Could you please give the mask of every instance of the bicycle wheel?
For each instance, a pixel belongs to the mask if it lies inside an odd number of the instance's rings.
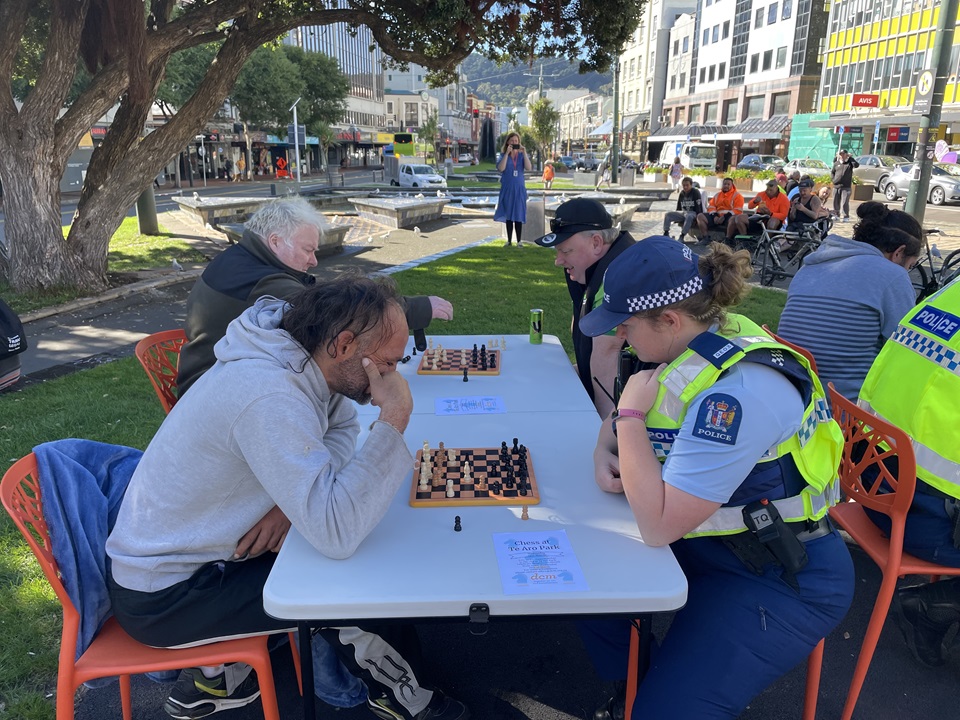
[[[910,279],[916,293],[918,302],[932,293],[936,289],[931,287],[931,282],[926,271],[921,262],[918,262],[909,272]]]
[[[779,257],[776,250],[771,242],[765,244],[761,252],[761,258],[759,268],[760,283],[763,287],[772,285],[774,281],[782,277]]]
[[[938,283],[939,287],[943,287],[957,277],[960,273],[960,249],[950,252],[944,260],[941,268]]]

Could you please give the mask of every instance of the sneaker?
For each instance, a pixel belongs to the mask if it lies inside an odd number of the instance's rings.
[[[517,247],[521,247],[523,246],[523,242],[519,240],[517,242]]]
[[[228,695],[226,691],[226,680],[223,672],[214,678],[206,678],[198,667],[182,670],[176,684],[163,707],[164,711],[173,718],[185,720],[192,720],[205,717],[220,711],[241,707],[256,701],[260,694],[256,673],[252,671],[235,691]]]
[[[850,222],[849,221],[849,216],[844,216],[841,221],[844,223]]]
[[[593,713],[593,720],[623,720],[625,716],[625,697],[618,694],[610,699]]]
[[[469,720],[470,716],[469,711],[464,704],[435,690],[434,695],[429,706],[416,715],[415,720]],[[404,720],[404,715],[394,707],[389,698],[385,697],[374,699],[368,697],[367,707],[374,715],[382,720]]]

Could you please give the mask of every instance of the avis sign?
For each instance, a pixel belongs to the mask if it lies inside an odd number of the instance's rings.
[[[879,94],[859,93],[854,93],[852,100],[852,107],[879,107]]]

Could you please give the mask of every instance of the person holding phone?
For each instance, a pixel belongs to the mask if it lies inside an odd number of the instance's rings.
[[[527,191],[525,185],[524,172],[532,170],[531,163],[521,143],[519,133],[509,132],[506,137],[497,168],[501,175],[501,186],[497,206],[493,218],[495,222],[504,222],[506,226],[507,247],[511,245],[514,231],[516,231],[517,247],[521,246],[522,227],[526,220]]]

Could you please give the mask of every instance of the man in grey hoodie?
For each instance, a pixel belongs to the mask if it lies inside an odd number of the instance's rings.
[[[830,234],[820,247],[806,258],[803,266],[791,282],[777,331],[778,335],[807,349],[814,355],[823,385],[832,382],[843,396],[855,401],[868,371],[884,343],[895,331],[900,320],[915,303],[916,295],[907,271],[916,263],[920,250],[921,227],[913,217],[897,210],[888,210],[883,204],[871,201],[861,204],[857,210],[860,220],[855,226],[853,240]]]
[[[229,326],[215,349],[217,360],[168,416],[149,445],[132,478],[106,546],[111,562],[109,588],[117,621],[132,637],[151,646],[170,647],[230,636],[287,630],[291,623],[269,617],[262,607],[262,590],[285,533],[257,539],[252,545],[238,549],[238,542],[276,505],[315,549],[333,558],[348,558],[383,517],[413,461],[402,436],[413,407],[407,382],[395,371],[408,341],[408,326],[393,281],[350,276],[308,288],[287,302],[263,297]],[[370,710],[383,719],[432,720],[469,717],[465,706],[419,682],[419,647],[412,627],[321,628],[320,632],[347,668],[367,685]],[[255,677],[231,667],[185,669],[164,708],[175,718],[196,718],[253,701],[259,694]],[[381,411],[362,447],[355,446],[360,426],[352,401],[377,405]],[[395,674],[371,673],[375,667],[396,668]]]

